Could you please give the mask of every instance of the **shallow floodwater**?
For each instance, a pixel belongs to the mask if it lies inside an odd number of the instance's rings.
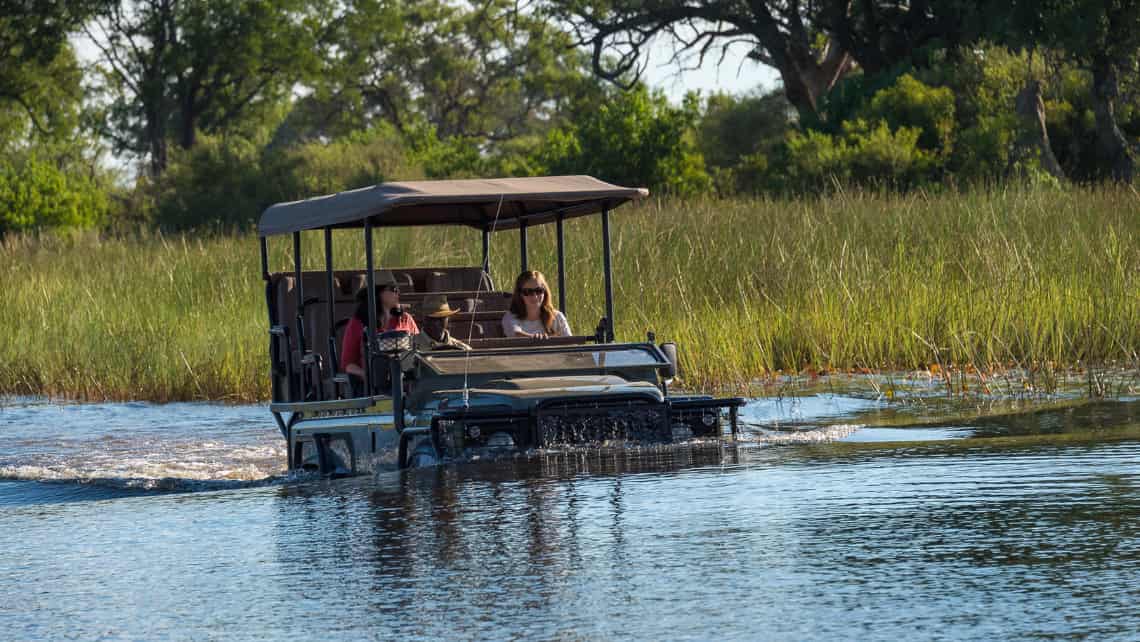
[[[332,481],[284,475],[282,440],[264,408],[185,404],[54,405],[40,400],[10,399],[0,404],[0,630],[3,640],[115,639],[576,639],[971,640],[1056,639],[1137,640],[1140,631],[1140,401],[1133,395],[1095,403],[1062,394],[1036,398],[941,398],[935,388],[885,400],[877,388],[809,389],[748,404],[747,442],[736,447],[698,445],[553,453]]]

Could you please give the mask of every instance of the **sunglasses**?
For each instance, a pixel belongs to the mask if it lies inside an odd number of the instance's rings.
[[[519,293],[523,296],[528,296],[541,295],[545,294],[545,289],[540,287],[538,288],[521,288]]]
[[[387,290],[399,294],[400,290],[399,286],[393,285],[389,286],[381,286],[380,290],[382,291]]]

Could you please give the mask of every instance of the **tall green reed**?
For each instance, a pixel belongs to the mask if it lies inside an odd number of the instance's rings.
[[[680,344],[685,384],[694,387],[745,385],[772,372],[812,369],[911,369],[937,364],[939,368],[1074,367],[1090,364],[1137,364],[1140,350],[1140,199],[1130,190],[1100,188],[1054,191],[1014,189],[960,194],[884,195],[850,191],[809,199],[654,200],[616,210],[611,219],[618,339],[639,341],[647,331]],[[101,238],[92,234],[7,239],[0,247],[0,393],[102,398],[255,400],[268,396],[266,313],[255,235],[192,237],[143,233],[130,238]],[[603,314],[601,230],[597,217],[567,221],[567,313],[577,333],[590,333]],[[475,265],[481,260],[479,232],[466,229],[414,228],[376,231],[378,266]],[[496,233],[492,245],[492,271],[499,289],[509,289],[519,268],[518,232]],[[553,280],[556,270],[553,226],[531,229],[529,264]],[[334,268],[359,268],[365,264],[360,232],[334,232]],[[305,269],[324,269],[323,238],[319,232],[304,234]],[[270,240],[270,270],[292,270],[291,238]]]

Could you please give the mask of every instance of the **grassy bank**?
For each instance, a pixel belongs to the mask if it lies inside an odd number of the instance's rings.
[[[1140,349],[1140,198],[1132,190],[1013,191],[931,196],[838,195],[808,200],[661,200],[618,210],[612,222],[619,338],[638,339],[648,330],[680,344],[686,383],[695,387],[742,384],[777,370],[973,366],[980,369],[1037,364],[1135,363]],[[43,239],[9,238],[0,247],[0,393],[106,398],[255,400],[268,396],[264,298],[254,234],[233,237],[166,237],[155,235],[109,240],[91,236]],[[581,219],[567,223],[568,316],[578,332],[589,332],[602,314],[600,223]],[[377,234],[380,265],[478,264],[479,233],[469,230],[415,229]],[[505,233],[494,239],[492,271],[500,287],[508,288],[518,267],[517,233]],[[552,275],[555,270],[553,228],[531,230],[531,265]],[[336,233],[336,263],[343,268],[364,265],[358,233]],[[280,240],[270,244],[273,269],[290,269],[289,242]],[[323,266],[318,234],[311,235],[308,268]]]

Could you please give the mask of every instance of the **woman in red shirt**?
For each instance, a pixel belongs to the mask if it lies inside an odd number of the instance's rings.
[[[378,272],[376,276],[377,326],[379,332],[392,331],[405,331],[412,335],[420,333],[418,327],[411,315],[401,310],[399,303],[399,287],[390,272]],[[363,288],[356,293],[357,307],[344,332],[340,355],[340,370],[356,377],[364,377],[363,337],[368,318],[367,299],[367,289]]]

